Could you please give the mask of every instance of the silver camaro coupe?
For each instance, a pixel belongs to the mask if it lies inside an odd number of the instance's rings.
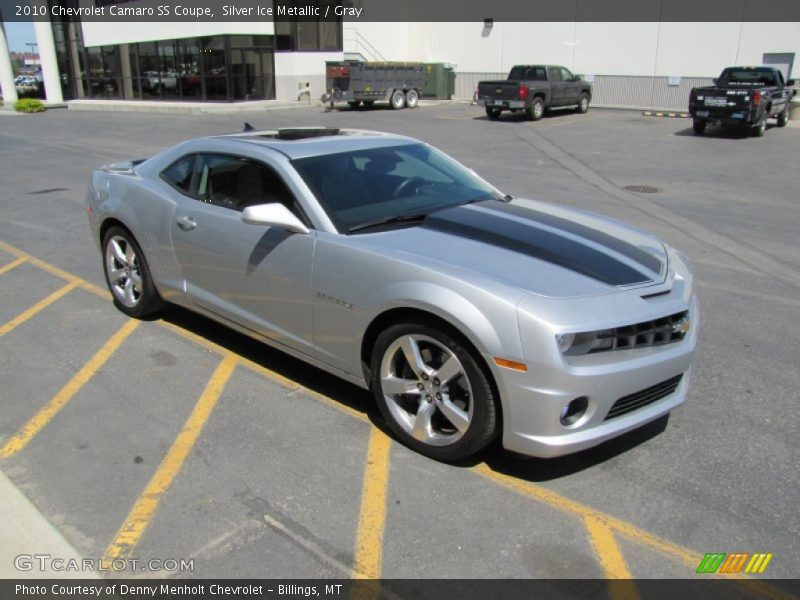
[[[475,454],[499,435],[505,449],[532,456],[554,457],[589,448],[667,414],[685,399],[697,330],[697,310],[690,268],[684,256],[651,235],[606,217],[504,194],[452,158],[416,139],[377,132],[323,128],[250,132],[189,140],[145,160],[110,165],[93,172],[86,203],[92,234],[101,251],[106,279],[117,307],[134,318],[154,314],[166,301],[196,311],[371,391],[390,428],[403,443],[430,457],[453,462]]]

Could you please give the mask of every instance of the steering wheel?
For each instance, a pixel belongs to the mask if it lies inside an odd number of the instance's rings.
[[[427,180],[420,176],[414,176],[403,181],[394,191],[392,197],[395,199],[403,197],[412,189],[417,189],[427,184]]]

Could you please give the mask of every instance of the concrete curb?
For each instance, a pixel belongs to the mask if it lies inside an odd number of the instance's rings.
[[[0,504],[3,508],[3,517],[0,521],[0,578],[31,579],[65,578],[76,579],[99,579],[98,573],[90,571],[84,572],[68,571],[40,570],[38,561],[32,561],[31,570],[27,571],[15,569],[15,558],[19,555],[48,555],[53,559],[57,558],[66,561],[73,559],[80,563],[82,556],[19,490],[5,474],[0,471]]]

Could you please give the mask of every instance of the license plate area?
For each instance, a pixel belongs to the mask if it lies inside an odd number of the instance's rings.
[[[708,117],[709,115],[709,111],[706,111],[702,110],[700,111],[696,111],[696,115],[699,117]]]

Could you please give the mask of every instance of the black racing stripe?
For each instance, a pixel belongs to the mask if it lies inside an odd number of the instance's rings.
[[[565,268],[613,286],[631,285],[650,281],[649,277],[607,254],[573,240],[505,218],[499,215],[493,215],[465,207],[456,207],[431,213],[423,222],[423,227],[475,240],[530,256]]]
[[[593,228],[537,210],[494,200],[490,200],[476,204],[500,212],[528,219],[581,237],[609,248],[629,258],[655,273],[661,273],[662,263],[660,259],[632,244]]]

